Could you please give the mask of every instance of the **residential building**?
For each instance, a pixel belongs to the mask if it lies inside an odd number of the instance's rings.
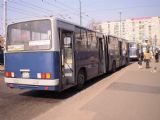
[[[150,44],[160,45],[160,17],[144,17],[142,18],[136,18],[128,19],[120,21],[110,21],[102,22],[100,25],[101,30],[103,33],[112,35],[116,36],[121,37],[130,41],[134,41],[138,43],[141,43],[147,40],[148,40]]]

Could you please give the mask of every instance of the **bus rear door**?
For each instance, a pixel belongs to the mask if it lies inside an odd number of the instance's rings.
[[[62,70],[61,75],[61,85],[62,89],[69,88],[67,87],[75,85],[75,77],[74,77],[75,75],[74,68],[75,70],[74,65],[75,67],[74,63],[75,65],[74,60],[74,53],[73,38],[73,32],[65,30],[60,30],[61,32],[60,31],[61,35],[60,33],[61,43],[61,68],[62,68],[61,72]]]
[[[104,55],[104,45],[103,47],[104,42],[103,44],[104,40],[101,38],[99,38],[98,42],[99,40],[99,74],[102,74],[106,72],[105,67],[105,61],[104,58],[105,60]]]

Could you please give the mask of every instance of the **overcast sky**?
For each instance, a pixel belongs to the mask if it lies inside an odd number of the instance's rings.
[[[120,12],[122,12],[122,19],[153,16],[160,16],[160,0],[81,0],[82,6],[82,13],[83,17],[82,22],[85,27],[90,21],[116,21],[120,19],[119,11]],[[8,23],[34,18],[48,16],[54,16],[79,24],[79,0],[8,0]],[[3,30],[2,26],[3,24],[3,0],[0,0],[0,34],[3,34]]]

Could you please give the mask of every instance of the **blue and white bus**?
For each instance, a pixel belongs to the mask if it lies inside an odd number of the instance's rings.
[[[109,35],[108,35],[106,39],[106,41],[107,41],[105,46],[107,46],[106,49],[107,49],[106,53],[107,55],[105,56],[109,56],[105,59],[107,59],[106,62],[107,60],[106,64],[108,64],[108,68],[107,66],[106,70],[109,71],[115,72],[117,68],[119,68],[128,64],[129,60],[129,46],[127,41],[123,39],[121,39],[115,36]]]
[[[49,18],[45,19],[41,19],[29,21],[15,23],[8,26],[7,32],[7,36],[5,56],[5,81],[9,87],[14,88],[30,89],[39,90],[55,90],[60,91],[73,86],[77,85],[77,87],[81,88],[85,81],[92,78],[102,74],[105,72],[104,64],[103,43],[104,39],[103,34],[99,33],[59,19],[53,18]]]
[[[120,48],[118,39],[115,38],[114,42],[118,44],[109,44],[113,42],[113,40],[108,40],[109,36],[105,36],[101,33],[58,19],[54,18],[44,18],[46,19],[41,19],[21,22],[15,23],[8,26],[7,33],[7,37],[5,55],[5,81],[8,87],[13,88],[27,89],[38,90],[43,90],[60,91],[64,90],[73,86],[77,86],[77,88],[82,88],[85,81],[103,74],[120,66]],[[116,47],[117,51],[114,50]]]

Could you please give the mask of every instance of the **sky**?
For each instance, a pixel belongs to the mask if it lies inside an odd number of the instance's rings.
[[[111,21],[115,21],[120,20],[120,11],[122,14],[122,19],[124,20],[130,18],[149,17],[156,16],[160,16],[160,0],[11,0],[7,0],[8,5],[7,8],[8,20],[8,24],[18,21],[20,21],[35,18],[49,16],[54,16],[74,23],[79,24],[80,18],[79,20],[79,15],[80,1],[81,1],[82,11],[82,22],[83,26],[87,26],[90,22],[94,21],[96,22]],[[3,0],[0,0],[0,35],[3,35]]]

